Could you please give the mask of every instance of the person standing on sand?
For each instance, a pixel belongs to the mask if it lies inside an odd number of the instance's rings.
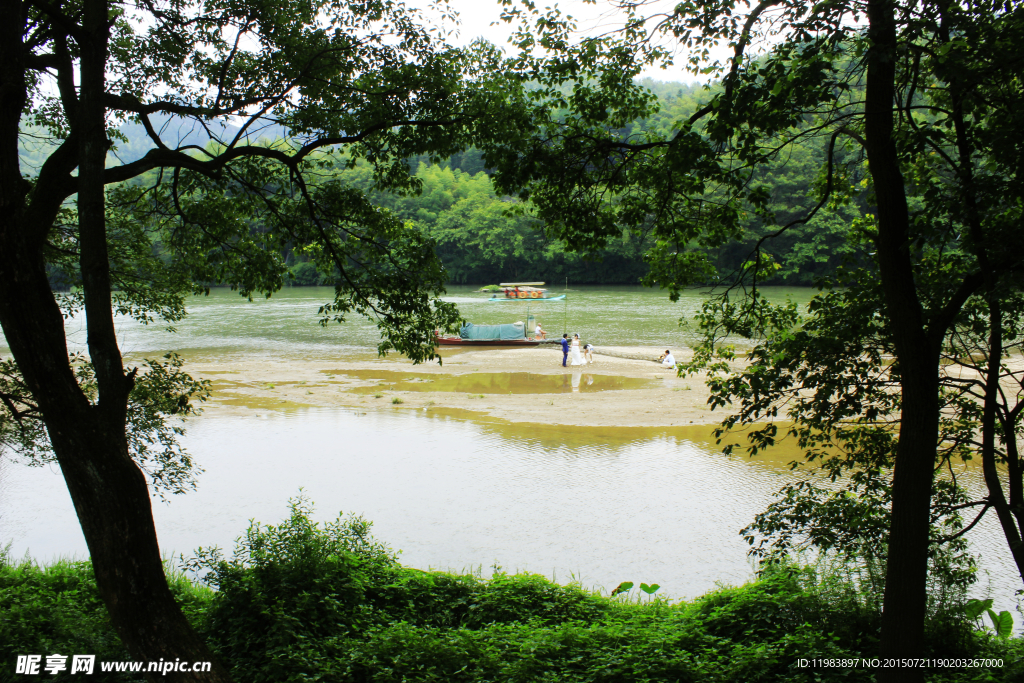
[[[579,366],[584,364],[580,352],[580,339],[578,333],[574,335],[571,346],[572,359],[571,366]]]
[[[561,342],[563,353],[563,357],[562,366],[566,368],[566,363],[569,352],[569,342],[567,333],[564,333]]]

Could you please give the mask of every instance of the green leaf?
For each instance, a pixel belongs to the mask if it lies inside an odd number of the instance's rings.
[[[1009,611],[1001,611],[998,615],[990,609],[986,611],[993,623],[993,628],[997,636],[1003,638],[1007,638],[1012,634],[1013,626],[1013,620]]]
[[[990,609],[993,603],[992,599],[983,600],[971,599],[964,605],[964,611],[968,619],[973,620],[977,619],[985,610]]]
[[[660,584],[653,584],[649,585],[645,583],[640,583],[640,590],[650,595],[656,592],[660,588]]]
[[[630,581],[620,583],[611,593],[612,598],[613,597],[621,593],[628,592],[634,585],[634,583]]]

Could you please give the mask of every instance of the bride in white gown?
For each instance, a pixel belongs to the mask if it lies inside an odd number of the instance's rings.
[[[571,366],[579,366],[585,364],[581,357],[580,346],[580,342],[579,333],[575,334],[571,343]]]

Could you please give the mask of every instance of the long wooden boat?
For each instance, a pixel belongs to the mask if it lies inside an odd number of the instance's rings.
[[[495,294],[487,300],[488,302],[511,301],[557,301],[565,299],[565,295],[549,296],[547,289],[540,288],[545,282],[521,282],[517,283],[501,283],[498,285],[504,288],[503,294]]]
[[[526,338],[518,340],[469,340],[454,336],[438,336],[437,341],[438,345],[447,346],[478,346],[501,347],[536,346],[546,343],[552,343],[553,340],[542,340],[530,338]]]
[[[476,325],[467,322],[461,328],[458,336],[449,334],[443,336],[440,331],[434,330],[438,345],[449,346],[478,346],[501,347],[536,346],[546,343],[554,343],[555,340],[539,339],[527,336],[523,322],[503,325]],[[527,315],[527,322],[531,324],[535,320],[532,315]]]

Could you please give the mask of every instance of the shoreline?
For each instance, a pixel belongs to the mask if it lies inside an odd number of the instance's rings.
[[[204,405],[204,416],[247,414],[253,410],[286,411],[307,408],[355,408],[361,410],[429,410],[464,411],[513,423],[606,427],[673,427],[718,424],[725,416],[725,411],[710,411],[706,405],[709,394],[702,375],[680,378],[673,370],[661,367],[655,360],[664,349],[649,347],[601,347],[595,352],[593,364],[562,367],[561,347],[543,346],[524,348],[467,348],[442,350],[442,364],[435,361],[416,365],[400,355],[366,360],[347,358],[293,359],[256,355],[241,359],[207,359],[190,361],[186,355],[184,369],[198,379],[212,380],[212,395]],[[688,350],[674,353],[682,363],[690,358]]]

